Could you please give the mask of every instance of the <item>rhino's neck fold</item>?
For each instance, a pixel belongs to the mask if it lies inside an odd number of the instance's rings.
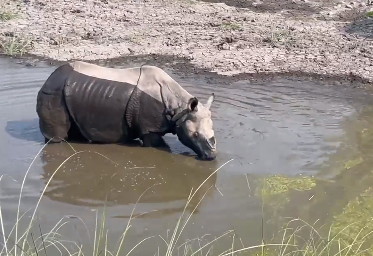
[[[187,116],[187,111],[186,113],[185,108],[179,107],[172,111],[172,115],[170,112],[167,116],[167,118],[169,122],[169,129],[171,133],[175,135],[176,133],[177,126],[178,126],[180,122],[182,122],[185,117],[186,114]]]

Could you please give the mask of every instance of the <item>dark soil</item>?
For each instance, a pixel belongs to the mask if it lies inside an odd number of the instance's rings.
[[[308,15],[313,14],[319,11],[320,9],[312,6],[306,2],[295,2],[291,0],[264,0],[259,4],[255,4],[256,1],[250,0],[204,0],[204,2],[217,3],[224,3],[229,6],[240,8],[247,8],[253,11],[260,12],[266,12],[275,13],[280,11],[284,11],[289,14],[296,15],[302,14],[300,15]]]
[[[363,17],[359,19],[357,19],[349,24],[345,27],[345,31],[350,34],[352,34],[363,37],[369,39],[373,39],[373,18]]]
[[[326,7],[332,7],[333,5],[337,5],[337,2],[333,0],[326,1],[320,0],[313,0],[313,4],[308,0],[304,1],[296,2],[292,0],[262,0],[257,4],[255,0],[203,0],[204,2],[217,3],[224,3],[229,6],[232,6],[238,8],[246,8],[256,12],[264,13],[266,12],[271,13],[275,13],[282,12],[283,16],[294,17],[306,17],[312,15],[317,19],[322,20],[347,21],[353,21],[362,17],[363,13],[358,9],[353,8],[351,9],[347,9],[336,15],[336,17],[332,17],[325,15],[319,13]]]
[[[270,81],[274,79],[282,78],[291,80],[316,81],[326,83],[330,86],[352,86],[355,88],[361,88],[368,89],[373,88],[373,84],[370,84],[368,80],[356,76],[352,74],[341,76],[326,75],[313,73],[301,72],[272,72],[250,73],[241,73],[237,75],[229,76],[221,75],[204,68],[199,68],[192,64],[188,58],[185,58],[173,56],[151,54],[151,55],[128,56],[110,59],[106,59],[87,61],[87,62],[109,67],[120,66],[125,66],[129,65],[133,66],[148,65],[154,65],[163,68],[171,68],[174,73],[182,77],[194,77],[199,79],[203,79],[208,83],[227,84],[239,81],[246,80],[254,82],[261,81]],[[45,63],[52,66],[58,66],[67,62],[65,61],[59,61],[32,55],[23,55],[25,56],[15,58],[19,64],[30,66],[30,63],[44,62]],[[0,55],[0,57],[9,57],[5,55]]]

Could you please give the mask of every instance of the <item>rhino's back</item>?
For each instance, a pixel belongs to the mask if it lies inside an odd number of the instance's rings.
[[[64,90],[65,94],[66,104],[70,114],[79,128],[82,134],[89,140],[96,142],[113,143],[122,141],[128,134],[128,128],[125,119],[125,115],[126,109],[130,96],[134,89],[135,85],[128,83],[99,78],[81,73],[74,70],[66,81],[66,85]]]

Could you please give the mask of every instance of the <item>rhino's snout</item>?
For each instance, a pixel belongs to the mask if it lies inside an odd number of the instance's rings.
[[[215,159],[217,155],[216,146],[216,141],[214,136],[213,136],[205,141],[207,142],[206,144],[208,145],[203,146],[201,152],[200,156],[199,157],[204,160],[213,160]]]
[[[208,150],[210,151],[205,151],[198,157],[201,158],[202,160],[206,160],[210,161],[215,159],[217,155],[217,151],[215,150]]]

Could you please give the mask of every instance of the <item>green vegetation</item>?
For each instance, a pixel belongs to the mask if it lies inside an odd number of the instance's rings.
[[[316,185],[315,180],[309,177],[288,177],[277,175],[273,175],[260,180],[260,185],[257,190],[256,193],[257,196],[261,197],[262,201],[265,206],[270,207],[272,212],[274,215],[286,205],[289,201],[289,192],[293,190],[300,191],[310,190],[312,188]]]
[[[309,177],[287,177],[278,175],[274,175],[267,178],[263,179],[262,184],[261,194],[264,199],[269,198],[276,195],[282,195],[288,193],[291,189],[295,190],[302,191],[310,189],[316,185],[315,180]]]
[[[310,224],[303,220],[296,218],[288,221],[277,235],[272,240],[274,241],[279,240],[282,245],[277,247],[246,255],[267,255],[312,256],[317,255],[322,256],[337,255],[373,255],[373,237],[371,236],[373,232],[373,189],[369,189],[347,204],[342,213],[333,217],[331,224],[316,227],[317,222]],[[290,191],[305,191],[315,189],[318,185],[317,180],[307,177],[286,177],[274,175],[261,180],[261,185],[257,190],[257,196],[262,198],[264,206],[269,207],[272,211],[276,212],[280,209],[286,208],[287,203],[289,203],[289,195]],[[330,227],[323,233],[323,229],[328,226]]]
[[[263,42],[265,42],[271,44],[272,47],[277,47],[281,45],[286,46],[290,46],[294,44],[295,42],[296,41],[291,32],[291,28],[286,28],[284,29],[275,29],[272,31],[270,31],[268,35],[263,38]]]
[[[373,189],[369,188],[368,190],[364,192],[355,199],[349,202],[341,214],[334,216],[333,227],[333,234],[343,231],[340,237],[341,241],[345,244],[354,244],[351,249],[355,249],[356,247],[367,247],[364,249],[366,250],[365,255],[373,255],[373,246],[368,247],[362,242],[367,242],[368,245],[373,245],[373,240],[371,236],[373,229]]]
[[[281,240],[282,244],[294,245],[285,249],[285,246],[271,250],[271,254],[264,255],[299,255],[303,256],[314,255],[337,255],[362,255],[369,256],[373,255],[373,190],[372,186],[373,182],[372,154],[373,146],[373,109],[364,107],[357,117],[346,118],[344,125],[345,135],[337,140],[343,141],[335,154],[331,155],[323,168],[322,175],[335,175],[333,180],[325,180],[306,177],[287,177],[277,176],[267,177],[261,181],[261,185],[257,190],[257,194],[263,201],[264,206],[269,208],[270,215],[275,215],[279,211],[286,212],[286,208],[293,208],[298,202],[296,216],[306,216],[308,222],[314,224],[308,224],[306,220],[294,219],[288,222],[283,218],[277,218],[277,222],[285,222],[283,230],[273,239]],[[318,217],[322,217],[322,223]]]
[[[0,52],[7,55],[13,56],[17,56],[17,55],[21,56],[31,49],[31,45],[32,41],[28,39],[17,36],[12,32],[8,32],[6,33],[0,34]],[[13,19],[18,18],[18,14],[12,11],[7,10],[4,6],[0,6],[0,23],[2,22],[6,22]]]
[[[23,38],[13,35],[12,36],[8,36],[0,35],[0,51],[5,54],[8,55],[13,56],[17,56],[17,55],[21,56],[29,51],[32,47],[32,41],[28,39]]]
[[[4,8],[0,8],[0,22],[4,22],[17,18],[18,16],[17,14],[10,11],[5,10]]]
[[[368,17],[373,17],[373,11],[369,11],[364,14]]]
[[[345,163],[344,168],[348,170],[348,169],[352,168],[357,165],[363,162],[363,161],[362,157],[358,157],[358,158],[350,160]]]
[[[242,27],[238,26],[240,25],[234,22],[223,22],[220,26],[221,29],[224,30],[229,30],[227,31],[234,30],[238,30]]]
[[[294,219],[287,223],[283,231],[280,233],[283,240],[283,244],[278,250],[276,249],[272,252],[276,255],[305,256],[314,256],[318,255],[322,256],[341,255],[372,255],[367,253],[367,249],[363,249],[363,245],[367,245],[369,234],[361,235],[359,231],[355,236],[348,236],[349,240],[345,239],[346,235],[346,229],[355,226],[351,223],[347,224],[344,228],[338,230],[332,225],[326,235],[324,235],[312,225],[300,219]]]

